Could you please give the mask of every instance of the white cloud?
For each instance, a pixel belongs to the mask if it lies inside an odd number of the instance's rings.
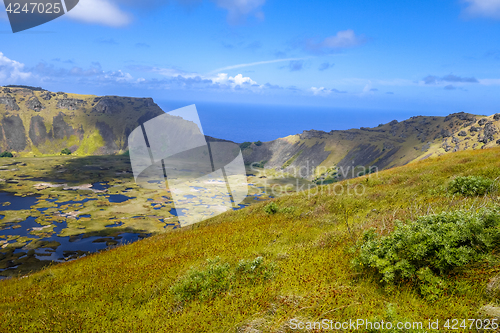
[[[500,19],[500,0],[464,0],[462,1],[468,5],[464,10],[464,12],[467,16],[474,17],[488,17],[493,18]]]
[[[228,10],[228,22],[234,24],[241,23],[249,15],[253,15],[259,19],[263,19],[264,15],[260,8],[265,4],[266,0],[214,0],[217,5],[222,8]]]
[[[330,90],[325,88],[326,87],[318,87],[320,88],[315,87],[311,87],[310,89],[313,93],[313,95],[328,95],[332,92]]]
[[[354,31],[349,29],[337,32],[337,34],[326,38],[322,41],[318,43],[311,40],[306,41],[306,49],[317,52],[321,52],[329,50],[338,50],[358,46],[366,42],[366,38],[362,36],[354,34]]]
[[[13,83],[27,79],[31,76],[31,72],[24,72],[23,69],[25,65],[19,62],[12,60],[8,58],[0,51],[0,84],[9,84]]]
[[[233,69],[246,67],[260,65],[274,63],[289,61],[297,61],[307,59],[305,58],[289,58],[285,59],[279,59],[264,61],[249,63],[234,65],[221,68],[215,70],[209,73],[211,74],[219,72]]]
[[[246,84],[253,85],[258,84],[249,77],[245,77],[244,78],[242,74],[239,74],[233,77],[228,76],[228,74],[223,73],[219,73],[216,78],[212,78],[212,82],[217,83],[230,85],[230,86],[234,87],[238,85],[240,86]]]
[[[81,0],[74,9],[68,12],[67,16],[73,19],[87,23],[99,24],[114,27],[119,27],[128,25],[132,21],[132,17],[128,14],[124,12],[116,5],[108,0]]]

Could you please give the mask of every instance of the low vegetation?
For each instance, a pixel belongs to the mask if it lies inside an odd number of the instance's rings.
[[[5,151],[1,153],[0,154],[0,158],[5,157],[13,157],[13,154],[10,152]]]
[[[243,150],[250,147],[252,144],[252,142],[242,142],[244,143],[240,144],[240,149]]]
[[[490,192],[494,189],[494,180],[490,179],[480,176],[461,176],[452,180],[449,186],[449,191],[454,194],[461,194],[467,196],[472,196],[483,195]]]
[[[64,148],[61,152],[62,155],[70,155],[71,153],[71,152],[68,148]]]
[[[466,211],[460,210],[422,216],[413,221],[402,222],[395,220],[395,230],[386,236],[377,237],[375,229],[371,229],[364,233],[358,256],[353,262],[357,266],[363,269],[373,269],[381,278],[381,282],[393,284],[407,281],[411,283],[420,285],[421,294],[430,300],[437,300],[446,285],[442,279],[452,273],[456,274],[458,269],[468,264],[481,262],[489,257],[494,250],[499,248],[500,240],[500,213],[498,209],[481,209],[477,211]]]
[[[170,289],[176,299],[182,302],[190,301],[195,299],[202,300],[212,299],[236,286],[236,282],[242,285],[261,283],[272,278],[276,268],[273,263],[265,264],[263,257],[258,257],[252,260],[241,260],[237,265],[231,266],[228,262],[222,263],[220,257],[213,259],[207,259],[207,265],[203,268],[192,268],[175,283]]]

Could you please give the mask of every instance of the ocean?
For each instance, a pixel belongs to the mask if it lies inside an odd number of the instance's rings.
[[[328,132],[332,130],[341,130],[364,127],[375,127],[382,123],[386,123],[395,119],[401,121],[416,115],[414,111],[391,111],[359,109],[299,106],[269,105],[201,102],[193,103],[166,101],[155,101],[165,112],[195,103],[205,135],[241,143],[247,141],[270,141],[278,138],[301,133],[305,130],[322,130]]]

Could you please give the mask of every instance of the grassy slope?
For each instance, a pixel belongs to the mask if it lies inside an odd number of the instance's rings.
[[[387,289],[382,288],[373,276],[361,275],[350,267],[352,256],[348,249],[364,228],[375,226],[382,234],[391,230],[393,219],[406,219],[432,212],[473,207],[498,202],[498,198],[468,198],[447,196],[445,188],[452,177],[460,175],[481,175],[491,178],[500,177],[500,148],[486,150],[458,152],[339,183],[345,190],[366,187],[361,196],[328,194],[326,186],[321,193],[302,193],[281,197],[275,201],[279,207],[297,207],[292,213],[265,214],[262,209],[264,203],[218,216],[207,221],[99,254],[49,268],[25,278],[0,281],[0,331],[100,331],[230,332],[253,328],[272,332],[287,331],[286,324],[292,317],[307,320],[333,319],[338,321],[359,318],[422,321],[451,318],[472,318],[484,303],[483,290],[488,279],[500,271],[498,266],[478,263],[450,278],[457,282],[437,303],[427,303],[409,286]],[[218,257],[234,266],[239,260],[263,256],[266,262],[274,262],[279,270],[271,281],[254,285],[234,283],[230,290],[209,301],[193,301],[182,304],[175,300],[169,290],[170,286],[192,266],[203,266],[206,259]],[[344,217],[347,211],[353,236],[347,232]]]

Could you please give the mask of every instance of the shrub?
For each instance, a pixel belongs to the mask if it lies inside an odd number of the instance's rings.
[[[480,176],[464,176],[462,177],[458,177],[452,180],[449,186],[448,190],[452,193],[456,193],[461,194],[466,196],[470,196],[483,195],[491,191],[493,188],[494,181]]]
[[[252,143],[250,142],[244,142],[241,144],[240,145],[241,150],[243,150],[250,147]]]
[[[61,152],[61,154],[66,155],[70,155],[71,153],[71,152],[68,148],[64,148]]]
[[[179,300],[186,301],[197,299],[203,300],[215,297],[218,294],[225,291],[229,288],[229,281],[228,277],[230,273],[229,269],[230,267],[228,263],[222,264],[219,258],[211,260],[207,259],[208,266],[204,269],[198,270],[200,269],[191,268],[184,277],[181,278],[177,283],[172,286],[171,290]]]
[[[259,141],[253,143],[257,146],[261,146],[262,144],[262,143],[259,139]]]
[[[4,151],[6,152],[3,152],[0,154],[0,158],[7,157],[13,157],[13,154],[10,152]]]
[[[272,278],[276,267],[273,263],[265,264],[263,257],[258,257],[252,260],[241,260],[236,267],[232,266],[228,263],[221,263],[220,258],[207,259],[207,266],[203,269],[198,269],[192,268],[169,289],[179,301],[188,301],[196,299],[202,300],[211,299],[228,290],[237,281],[240,283],[250,283],[254,284]]]
[[[263,208],[264,212],[265,212],[270,215],[273,214],[277,213],[279,209],[278,205],[274,202],[270,202],[272,203],[269,203]]]
[[[414,221],[403,223],[397,220],[395,230],[388,236],[378,237],[373,229],[368,230],[363,236],[357,257],[353,260],[353,264],[362,269],[373,270],[382,277],[381,281],[387,283],[395,283],[402,280],[409,280],[419,284],[422,295],[431,300],[436,299],[445,284],[437,275],[445,275],[454,269],[485,258],[487,254],[500,245],[500,213],[496,210],[483,209],[477,212],[459,211],[423,216]]]

